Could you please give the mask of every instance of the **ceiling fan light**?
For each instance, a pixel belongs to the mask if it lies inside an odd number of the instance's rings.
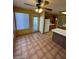
[[[40,14],[43,10],[41,7],[39,10],[39,12]]]
[[[35,11],[36,12],[40,11],[36,8]]]

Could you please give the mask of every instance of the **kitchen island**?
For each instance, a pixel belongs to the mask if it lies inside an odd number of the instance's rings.
[[[65,30],[58,28],[54,28],[56,29],[52,29],[53,34],[52,39],[54,41],[61,46],[66,49],[66,30]]]

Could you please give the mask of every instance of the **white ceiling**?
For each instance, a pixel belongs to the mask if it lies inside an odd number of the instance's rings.
[[[59,13],[57,12],[62,11],[66,10],[66,0],[47,0],[50,2],[46,7],[53,9],[52,13]],[[23,8],[33,9],[34,11],[34,7],[25,5],[24,3],[29,3],[27,4],[35,5],[36,0],[13,0],[14,7],[15,6]]]

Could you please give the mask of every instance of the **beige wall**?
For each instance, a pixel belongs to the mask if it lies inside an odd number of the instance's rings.
[[[33,32],[33,18],[34,16],[38,16],[39,18],[39,14],[36,13],[32,10],[26,9],[15,7],[13,8],[14,12],[26,13],[29,14],[29,24],[30,28],[28,29],[20,30],[16,30],[16,34],[17,36],[20,35],[28,34]]]

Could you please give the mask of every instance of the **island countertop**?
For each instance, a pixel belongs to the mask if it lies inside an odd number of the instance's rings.
[[[54,28],[56,29],[52,29],[52,31],[64,36],[66,36],[66,30],[65,30],[58,28]]]

